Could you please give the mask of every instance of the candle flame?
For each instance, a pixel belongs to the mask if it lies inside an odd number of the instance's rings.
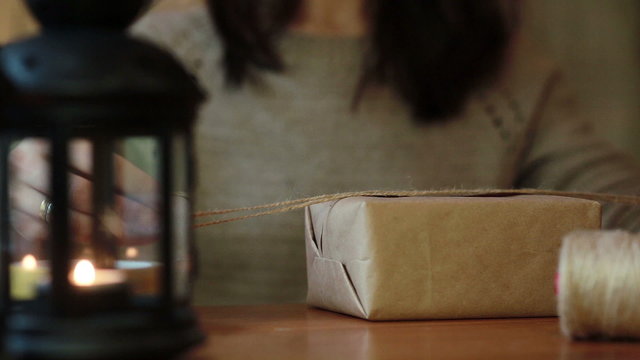
[[[27,270],[35,270],[37,267],[37,263],[36,259],[33,255],[29,254],[28,254],[23,257],[23,258],[21,262],[23,268]]]
[[[92,263],[88,260],[80,260],[76,265],[73,272],[72,281],[75,285],[80,286],[89,286],[95,283],[96,275],[95,269]]]
[[[128,247],[125,254],[127,258],[134,258],[138,256],[138,249],[137,249],[133,247]]]

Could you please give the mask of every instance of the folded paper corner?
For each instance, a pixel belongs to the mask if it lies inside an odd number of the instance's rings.
[[[366,319],[368,317],[365,311],[344,265],[336,260],[319,257],[315,257],[308,266],[308,289],[307,300],[308,304],[314,306]]]

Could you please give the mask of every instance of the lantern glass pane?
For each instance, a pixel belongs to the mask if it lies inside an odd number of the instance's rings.
[[[190,194],[189,175],[189,154],[187,141],[187,137],[183,134],[174,136],[173,143],[173,178],[172,182],[173,190],[172,194],[173,202],[173,224],[174,276],[174,295],[177,301],[185,301],[189,298],[191,287],[192,272],[194,268],[191,243],[192,219],[192,210]]]
[[[50,152],[50,144],[47,140],[40,138],[26,138],[14,141],[10,145],[11,151],[9,157],[9,189],[10,226],[9,237],[11,254],[10,275],[10,293],[12,300],[17,301],[32,300],[36,298],[38,286],[48,281],[49,277],[49,269],[46,249],[50,236],[50,229],[42,217],[41,207],[49,199],[50,189],[50,168],[47,160]]]
[[[158,180],[159,167],[158,156],[159,142],[156,137],[146,136],[126,137],[118,141],[115,149],[116,153],[114,158],[116,183],[119,184],[120,193],[118,205],[118,212],[123,220],[124,228],[119,244],[117,267],[126,272],[134,294],[144,296],[160,296],[162,269],[159,253],[161,238],[161,225],[160,220],[161,192]]]
[[[71,164],[84,170],[71,175],[70,204],[82,204],[72,211],[72,223],[71,230],[74,234],[75,258],[89,260],[98,272],[107,274],[114,269],[118,276],[122,276],[134,296],[159,296],[161,269],[157,251],[160,239],[159,206],[160,202],[158,181],[156,179],[158,165],[155,156],[158,141],[150,137],[124,138],[77,139],[72,142],[70,157]]]

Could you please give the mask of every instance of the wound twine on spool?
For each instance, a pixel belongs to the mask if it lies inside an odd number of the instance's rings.
[[[236,213],[251,212],[246,215],[224,218],[195,224],[194,228],[199,228],[268,215],[292,211],[323,202],[334,201],[350,197],[363,196],[398,197],[412,197],[421,196],[425,197],[446,196],[501,196],[524,195],[542,195],[570,197],[605,202],[632,205],[640,205],[640,196],[584,192],[573,192],[537,189],[446,189],[442,190],[402,190],[398,191],[380,190],[374,190],[328,194],[285,201],[267,204],[232,209],[201,211],[194,213],[194,218],[213,217]]]
[[[623,231],[576,231],[564,237],[560,256],[558,286],[558,309],[562,332],[567,336],[577,339],[640,339],[640,236]]]

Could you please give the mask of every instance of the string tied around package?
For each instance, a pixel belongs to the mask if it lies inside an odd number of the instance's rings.
[[[640,339],[640,235],[617,230],[615,231],[579,231],[568,234],[563,240],[558,271],[558,310],[562,331],[566,336],[576,339]]]
[[[292,211],[323,202],[335,201],[351,197],[362,196],[397,197],[417,197],[460,196],[464,197],[483,196],[541,195],[570,197],[596,201],[629,205],[640,205],[640,196],[585,192],[573,192],[537,189],[445,189],[441,190],[372,190],[326,194],[272,203],[231,209],[200,211],[194,213],[194,218],[211,218],[212,220],[196,223],[194,227],[198,228],[249,219],[251,218]],[[246,215],[232,216],[229,214],[242,214]]]

